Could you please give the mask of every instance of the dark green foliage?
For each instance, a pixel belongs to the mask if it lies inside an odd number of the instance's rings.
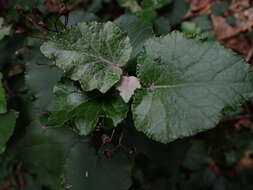
[[[14,0],[5,5],[0,4],[0,150],[0,190],[137,190],[249,190],[253,188],[252,178],[253,136],[251,126],[251,116],[253,88],[253,70],[239,55],[219,44],[214,37],[212,22],[209,15],[201,15],[184,21],[185,14],[190,8],[187,0],[115,0],[66,0],[58,1],[46,0],[30,1]],[[223,16],[228,9],[228,1],[220,1],[211,7],[213,14]],[[227,21],[234,26],[233,18],[227,17]]]

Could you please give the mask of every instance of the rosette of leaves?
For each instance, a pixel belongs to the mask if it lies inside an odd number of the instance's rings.
[[[198,133],[215,127],[224,116],[226,111],[237,107],[251,97],[253,89],[253,78],[252,69],[239,56],[215,42],[204,42],[186,38],[182,33],[174,32],[163,37],[150,38],[145,43],[143,50],[138,56],[137,71],[137,81],[140,81],[142,88],[138,89],[135,93],[131,111],[136,129],[143,132],[152,139],[160,142],[167,143],[177,139],[194,135]],[[121,100],[117,94],[112,95],[113,90],[105,94],[121,77],[123,67],[127,62],[130,56],[132,48],[128,39],[112,22],[104,23],[80,23],[61,33],[41,47],[42,52],[47,56],[55,61],[56,65],[66,71],[66,77],[77,81],[81,84],[82,90],[76,89],[73,84],[54,88],[57,99],[57,105],[49,118],[57,123],[62,123],[73,120],[77,127],[80,134],[87,134],[94,129],[100,115],[112,119],[115,126],[124,119],[128,108]],[[104,94],[98,99],[93,93],[81,92],[90,90],[97,89]],[[115,109],[112,113],[108,111],[109,105]],[[133,92],[131,88],[131,93],[122,93],[132,95]],[[126,103],[131,98],[127,96]],[[120,89],[129,89],[127,83],[127,88],[117,88]],[[78,124],[81,117],[81,125]]]

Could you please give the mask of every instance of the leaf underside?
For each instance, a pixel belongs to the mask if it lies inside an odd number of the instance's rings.
[[[131,55],[132,49],[129,38],[112,22],[102,23],[92,22],[90,23],[79,23],[72,27],[57,35],[49,41],[45,43],[41,46],[41,50],[44,55],[55,61],[55,64],[65,72],[69,78],[75,81],[79,81],[84,91],[90,91],[96,89],[103,93],[107,92],[113,85],[119,81],[122,73],[121,67],[125,66]]]
[[[152,139],[165,143],[171,142],[176,139],[194,135],[199,132],[214,128],[223,115],[223,110],[228,107],[237,106],[247,100],[252,92],[253,88],[253,78],[252,69],[241,58],[231,51],[214,42],[208,42],[202,43],[198,41],[187,39],[180,33],[175,32],[161,38],[155,38],[148,40],[145,45],[144,50],[138,58],[138,76],[144,88],[137,91],[132,108],[135,125],[138,130],[143,132]]]

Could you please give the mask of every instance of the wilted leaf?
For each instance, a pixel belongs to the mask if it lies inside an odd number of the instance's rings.
[[[123,76],[121,81],[119,85],[115,88],[120,91],[120,94],[123,99],[126,103],[129,102],[130,99],[134,93],[134,92],[137,88],[141,88],[140,82],[139,82],[138,78],[137,78],[133,76],[127,77],[129,76]]]
[[[187,39],[180,33],[173,33],[161,38],[156,38],[148,40],[145,46],[144,51],[139,57],[138,62],[138,77],[144,87],[136,92],[132,109],[135,125],[137,129],[143,132],[153,139],[164,143],[169,142],[182,137],[191,136],[199,132],[214,128],[222,117],[224,108],[237,106],[249,98],[253,91],[253,74],[251,68],[244,61],[244,60],[231,51],[226,49],[215,42],[208,42],[202,43],[198,41]]]
[[[72,80],[79,81],[82,87],[86,91],[97,89],[104,93],[110,89],[113,85],[119,81],[122,73],[121,67],[125,65],[129,59],[132,51],[129,38],[114,24],[111,22],[103,23],[105,24],[93,22],[91,23],[80,23],[66,30],[62,33],[57,35],[49,41],[45,43],[41,46],[41,51],[48,57],[55,61],[55,63],[59,68],[63,69]]]
[[[4,114],[0,114],[0,153],[3,153],[5,150],[5,146],[7,142],[13,133],[15,126],[16,123],[16,119],[18,115],[18,113],[14,111],[9,111],[9,112]]]

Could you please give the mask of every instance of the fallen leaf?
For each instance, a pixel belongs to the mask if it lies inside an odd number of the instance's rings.
[[[219,40],[221,40],[229,38],[234,36],[240,33],[241,32],[241,28],[236,27],[232,27],[232,26],[228,24],[225,18],[221,16],[218,16],[212,15],[212,19],[214,31]]]
[[[252,123],[249,119],[243,119],[241,120],[240,120],[237,122],[236,123],[234,126],[236,129],[246,128],[250,128],[250,127]]]
[[[249,54],[252,48],[252,45],[250,41],[245,35],[241,34],[237,36],[223,41],[222,42],[224,46],[232,49],[236,51],[246,59],[249,57],[251,57]]]
[[[190,5],[190,9],[193,11],[198,11],[198,10],[206,8],[210,3],[210,1],[208,0],[189,0]]]
[[[121,81],[119,85],[115,88],[120,91],[120,95],[126,103],[130,100],[131,96],[135,93],[134,92],[137,88],[141,88],[140,82],[139,82],[138,78],[137,78],[133,76],[127,77],[129,76],[123,76]]]
[[[245,152],[244,156],[239,160],[236,166],[237,169],[246,169],[250,170],[253,169],[253,165],[252,152],[248,151],[246,152]]]
[[[58,12],[60,9],[61,5],[61,1],[57,0],[46,0],[44,3],[44,4],[48,9],[50,12]]]

